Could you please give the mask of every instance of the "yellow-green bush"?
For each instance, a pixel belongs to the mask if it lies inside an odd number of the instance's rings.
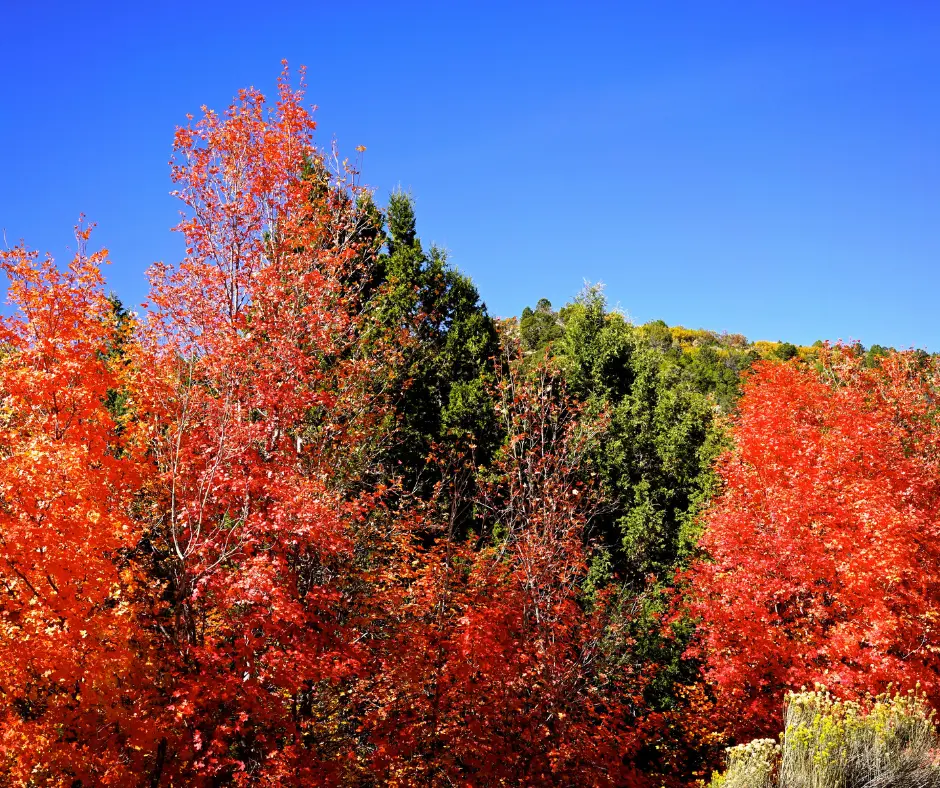
[[[779,748],[772,740],[764,739],[729,749],[727,771],[711,779],[710,788],[901,788],[940,788],[940,746],[933,713],[927,706],[924,697],[912,691],[906,694],[886,694],[860,702],[839,700],[820,686],[814,691],[788,694],[784,711],[785,730]]]
[[[724,774],[715,776],[710,784],[710,788],[773,788],[776,784],[777,763],[779,759],[779,747],[773,739],[757,739],[747,744],[728,748],[727,752],[728,764]]]

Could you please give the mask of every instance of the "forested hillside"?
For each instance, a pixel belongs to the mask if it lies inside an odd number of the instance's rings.
[[[184,260],[150,269],[150,297],[138,311],[110,296],[90,226],[77,227],[78,252],[66,266],[19,246],[0,251],[14,312],[0,327],[0,784],[15,786],[439,785],[692,786],[725,765],[725,748],[778,734],[802,703],[820,704],[825,714],[916,722],[926,754],[917,774],[936,781],[931,710],[940,704],[940,440],[937,359],[925,353],[820,343],[807,347],[630,320],[590,286],[557,310],[544,298],[514,319],[494,320],[469,277],[451,267],[443,250],[421,244],[414,201],[401,191],[383,201],[360,184],[363,174],[316,149],[303,96],[282,76],[274,106],[250,89],[224,114],[209,113],[176,133],[171,174],[183,212]],[[769,780],[781,756],[762,745],[733,752],[726,787],[752,767]],[[829,688],[805,702],[787,694],[818,682]]]

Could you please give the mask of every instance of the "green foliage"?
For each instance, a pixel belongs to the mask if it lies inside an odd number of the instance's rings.
[[[715,413],[731,407],[736,398],[739,369],[757,356],[720,348],[718,336],[704,333],[687,349],[675,341],[671,330],[662,321],[637,328],[619,312],[609,310],[600,287],[588,287],[572,302],[555,314],[544,298],[534,310],[527,309],[520,323],[520,332],[531,353],[549,351],[565,375],[570,388],[594,414],[607,413],[610,426],[596,448],[595,459],[611,509],[595,524],[611,553],[612,571],[638,588],[650,574],[665,579],[695,543],[695,516],[713,483],[710,464],[720,445],[720,433],[715,424]]]
[[[493,360],[498,354],[498,339],[495,327],[470,278],[449,266],[445,252],[433,246],[426,253],[417,235],[413,199],[401,191],[391,194],[387,214],[386,253],[377,258],[378,289],[371,306],[380,325],[388,327],[406,326],[414,335],[400,382],[397,437],[385,460],[393,473],[402,475],[408,488],[428,492],[440,476],[427,457],[435,449],[472,454],[478,462],[486,463],[500,442],[490,392]]]
[[[593,606],[597,598],[598,593],[606,587],[613,579],[613,569],[610,552],[606,547],[600,546],[591,558],[586,578],[582,585],[582,598],[586,606]]]
[[[880,364],[883,359],[895,350],[876,344],[870,347],[864,354],[864,365],[867,367],[874,367]]]
[[[562,336],[564,332],[558,321],[558,317],[552,308],[551,302],[543,298],[538,301],[535,311],[528,307],[524,308],[520,321],[520,336],[523,352],[530,354],[542,350],[549,344]]]
[[[420,253],[420,246],[416,234],[416,220],[413,202],[410,196],[401,190],[392,193],[389,200],[387,220],[389,234],[388,245],[389,256],[394,257],[399,251]]]
[[[134,318],[116,295],[112,293],[107,299],[111,310],[115,330],[107,345],[107,360],[116,370],[127,364],[127,345],[134,327]],[[119,432],[123,430],[123,423],[130,416],[129,401],[129,395],[125,387],[108,389],[105,399],[105,406],[117,425]]]
[[[718,415],[731,411],[739,395],[738,374],[759,356],[741,337],[724,337],[708,332],[671,328],[661,321],[636,327],[621,312],[609,309],[601,287],[586,287],[574,300],[555,313],[546,299],[524,312],[518,328],[529,357],[540,359],[547,353],[563,373],[570,390],[584,404],[586,415],[605,420],[605,429],[591,451],[591,466],[596,468],[607,505],[593,522],[593,535],[599,542],[581,595],[589,604],[600,588],[615,584],[619,596],[631,601],[629,661],[648,678],[643,697],[649,709],[664,712],[675,707],[677,685],[694,682],[697,667],[683,656],[693,629],[688,621],[679,621],[664,630],[663,620],[669,613],[674,572],[694,553],[698,534],[697,515],[717,482],[710,466],[725,440]],[[647,755],[651,764],[660,756],[651,750]]]

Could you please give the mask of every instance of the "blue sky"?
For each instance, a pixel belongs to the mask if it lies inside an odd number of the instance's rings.
[[[559,306],[575,294],[585,280],[606,282],[608,298],[634,317],[805,343],[825,338],[940,349],[940,5],[925,2],[671,2],[622,3],[356,2],[23,3],[1,0],[0,225],[8,240],[64,256],[79,211],[98,223],[97,240],[112,251],[109,284],[129,304],[145,299],[144,269],[154,260],[176,261],[182,252],[167,167],[174,127],[203,104],[223,109],[243,85],[272,91],[282,58],[308,67],[309,101],[318,105],[319,143],[336,138],[343,152],[365,144],[364,177],[383,201],[398,184],[414,193],[421,239],[447,247],[455,265],[473,277],[492,313],[508,317],[545,295]]]

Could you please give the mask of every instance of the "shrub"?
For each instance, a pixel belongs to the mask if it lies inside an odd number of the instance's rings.
[[[773,788],[776,782],[775,777],[780,748],[773,739],[757,739],[747,744],[728,748],[728,763],[726,772],[722,775],[715,775],[709,788]]]
[[[814,691],[788,694],[784,711],[785,730],[779,748],[771,739],[759,739],[745,745],[729,748],[726,773],[713,777],[710,788],[908,788],[940,788],[940,745],[934,720],[934,712],[929,709],[923,696],[913,691],[906,694],[884,694],[861,702],[840,700],[820,686]]]

